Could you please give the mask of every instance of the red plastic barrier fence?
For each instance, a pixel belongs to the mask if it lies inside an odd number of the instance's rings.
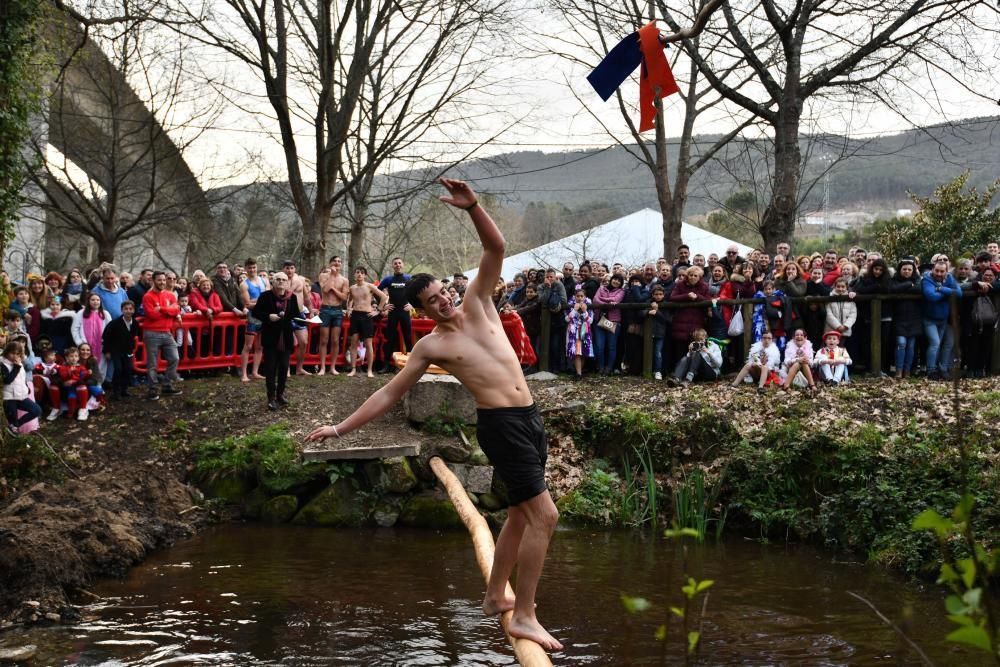
[[[181,327],[173,333],[183,332],[180,341],[178,371],[221,369],[239,366],[247,319],[226,312],[211,319],[200,315],[185,315]],[[514,313],[503,313],[501,317],[504,329],[522,364],[531,365],[537,361],[520,317]],[[304,365],[319,365],[320,324],[308,323],[307,353],[304,358]],[[380,318],[375,323],[373,346],[377,362],[381,362],[386,333],[385,318]],[[428,318],[413,318],[411,347],[419,338],[433,330],[435,323]],[[133,367],[137,373],[146,373],[147,367],[145,348],[141,337],[137,339]],[[346,317],[343,322],[340,345],[336,365],[347,366],[344,354],[350,339],[349,321]],[[166,362],[161,358],[158,364],[158,370],[165,370]],[[292,356],[292,364],[296,361],[297,349]],[[403,352],[402,336],[398,337]],[[361,365],[361,360],[355,360],[356,365]]]

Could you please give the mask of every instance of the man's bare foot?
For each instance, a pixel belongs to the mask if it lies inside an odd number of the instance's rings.
[[[317,373],[315,374],[318,376],[324,376],[326,373],[325,367],[320,367]]]
[[[267,379],[263,376],[258,373],[254,373],[251,377],[252,379],[256,380],[260,380]]]
[[[248,383],[251,381],[250,377],[246,375],[242,375],[241,378],[241,382]]]
[[[341,374],[337,371],[336,370],[332,365],[330,371],[332,375],[338,375]]]
[[[559,642],[546,631],[535,618],[523,619],[513,616],[507,628],[509,633],[512,637],[529,639],[535,642],[547,650],[557,651],[562,650],[563,645]]]
[[[370,370],[368,371],[367,372],[367,377],[369,378],[373,378],[375,377],[373,372]]]
[[[515,604],[515,600],[514,596],[506,596],[499,598],[493,598],[488,596],[483,600],[482,608],[485,615],[492,616],[514,609]]]
[[[356,375],[356,368],[354,368],[348,373],[348,377],[352,377]]]
[[[308,376],[310,376],[314,374],[308,371],[303,367],[297,367],[296,372],[296,374]]]

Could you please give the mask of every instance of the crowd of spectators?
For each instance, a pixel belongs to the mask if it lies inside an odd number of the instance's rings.
[[[958,297],[963,372],[969,377],[984,377],[990,368],[1000,282],[1000,251],[994,242],[970,258],[951,259],[939,253],[924,263],[914,257],[903,257],[891,266],[881,255],[858,248],[795,256],[788,243],[780,243],[774,256],[756,249],[743,258],[735,245],[720,255],[692,255],[684,244],[670,261],[665,258],[636,267],[591,261],[554,267],[527,268],[493,290],[497,310],[518,313],[537,356],[546,347],[551,370],[576,376],[641,373],[646,322],[652,331],[654,378],[676,384],[716,380],[733,373],[733,384],[752,383],[762,392],[772,385],[787,390],[848,383],[852,366],[870,368],[872,302],[857,295],[910,294],[920,298],[885,301],[880,308],[882,367],[901,379],[921,372],[931,379],[945,378],[952,369],[954,342],[950,325],[952,295]],[[184,325],[186,316],[215,317],[226,312],[246,320],[246,327],[214,341],[214,354],[240,352],[241,362],[232,372],[245,380],[266,379],[269,409],[284,407],[284,381],[292,352],[297,352],[296,372],[309,374],[303,362],[309,321],[321,324],[321,364],[311,372],[335,374],[343,318],[350,317],[353,337],[346,356],[353,376],[359,356],[367,356],[368,375],[373,373],[371,321],[384,316],[388,324],[383,360],[410,338],[411,307],[405,300],[406,275],[401,258],[394,258],[392,273],[374,282],[363,267],[355,268],[353,286],[341,273],[340,257],[333,257],[314,282],[296,273],[294,262],[286,261],[280,270],[258,271],[253,259],[232,268],[222,261],[210,273],[196,271],[189,277],[145,268],[134,276],[107,263],[86,274],[79,270],[28,275],[23,284],[12,284],[5,273],[0,276],[0,341],[4,407],[10,433],[24,432],[40,415],[55,422],[61,415],[83,421],[109,401],[127,398],[137,383],[147,383],[147,399],[179,393],[178,350],[200,350],[199,329]],[[149,370],[145,378],[133,377],[133,355],[139,338],[145,344]],[[444,279],[455,305],[460,305],[469,279],[460,273]],[[718,300],[760,298],[747,319],[741,309]],[[794,297],[841,296],[830,302],[793,302]],[[549,312],[549,338],[542,340],[542,311]],[[744,349],[744,322],[751,322],[751,348]],[[167,373],[157,373],[155,362],[161,353],[167,362]],[[675,308],[668,303],[700,305]]]
[[[911,295],[916,298],[883,300],[877,316],[881,319],[881,367],[900,379],[922,372],[930,379],[945,379],[952,369],[955,344],[950,323],[951,295],[957,296],[963,374],[983,378],[991,367],[992,339],[997,323],[996,297],[1000,291],[1000,253],[995,242],[969,258],[952,259],[939,253],[925,262],[906,256],[891,265],[878,253],[852,247],[845,255],[834,251],[794,256],[789,243],[780,243],[774,256],[757,249],[742,258],[736,245],[729,246],[723,255],[695,255],[683,244],[672,262],[663,257],[639,267],[590,261],[553,268],[527,268],[494,289],[497,308],[519,313],[537,353],[547,346],[551,369],[575,374],[641,373],[644,329],[648,320],[652,326],[654,378],[676,384],[715,379],[734,372],[737,382],[755,382],[760,390],[772,385],[788,390],[797,385],[814,391],[818,384],[835,385],[850,381],[850,366],[870,369],[872,301],[857,295]],[[744,349],[744,308],[750,308],[750,350]],[[752,306],[731,306],[719,300],[755,298],[763,302]],[[541,312],[550,312],[550,339],[542,341]],[[830,301],[793,301],[808,296],[841,297]],[[699,307],[673,308],[667,304],[699,303]]]

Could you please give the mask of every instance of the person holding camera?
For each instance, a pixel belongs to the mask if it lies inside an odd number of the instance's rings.
[[[708,340],[706,330],[698,327],[692,334],[692,340],[689,344],[687,351],[677,364],[672,378],[668,378],[669,385],[674,386],[681,384],[685,386],[697,380],[713,381],[719,379],[722,363],[722,356],[721,349],[714,341]]]
[[[582,286],[576,289],[574,296],[574,303],[572,308],[565,316],[567,324],[567,357],[573,360],[576,379],[581,379],[584,357],[594,357],[592,335],[593,311],[589,310],[586,293]]]

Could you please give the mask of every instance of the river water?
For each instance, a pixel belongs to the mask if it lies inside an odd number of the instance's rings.
[[[498,623],[479,613],[483,584],[465,531],[344,530],[232,524],[214,528],[150,558],[132,570],[124,581],[105,581],[91,588],[102,599],[83,608],[84,619],[71,627],[40,628],[0,637],[7,642],[38,644],[38,665],[515,665]],[[713,578],[704,621],[700,665],[873,665],[920,664],[913,652],[903,658],[895,635],[847,591],[858,592],[895,620],[905,604],[913,609],[912,634],[936,665],[977,665],[975,657],[944,644],[947,626],[940,594],[861,564],[834,562],[830,554],[811,549],[735,541],[690,549],[688,570],[698,578]],[[552,543],[538,597],[539,618],[567,647],[552,658],[555,665],[659,665],[661,646],[653,636],[663,617],[663,603],[679,605],[681,554],[675,544],[648,534],[561,530]],[[656,607],[646,614],[629,618],[619,600],[622,593],[647,597]],[[683,664],[679,625],[673,623],[666,664]]]

